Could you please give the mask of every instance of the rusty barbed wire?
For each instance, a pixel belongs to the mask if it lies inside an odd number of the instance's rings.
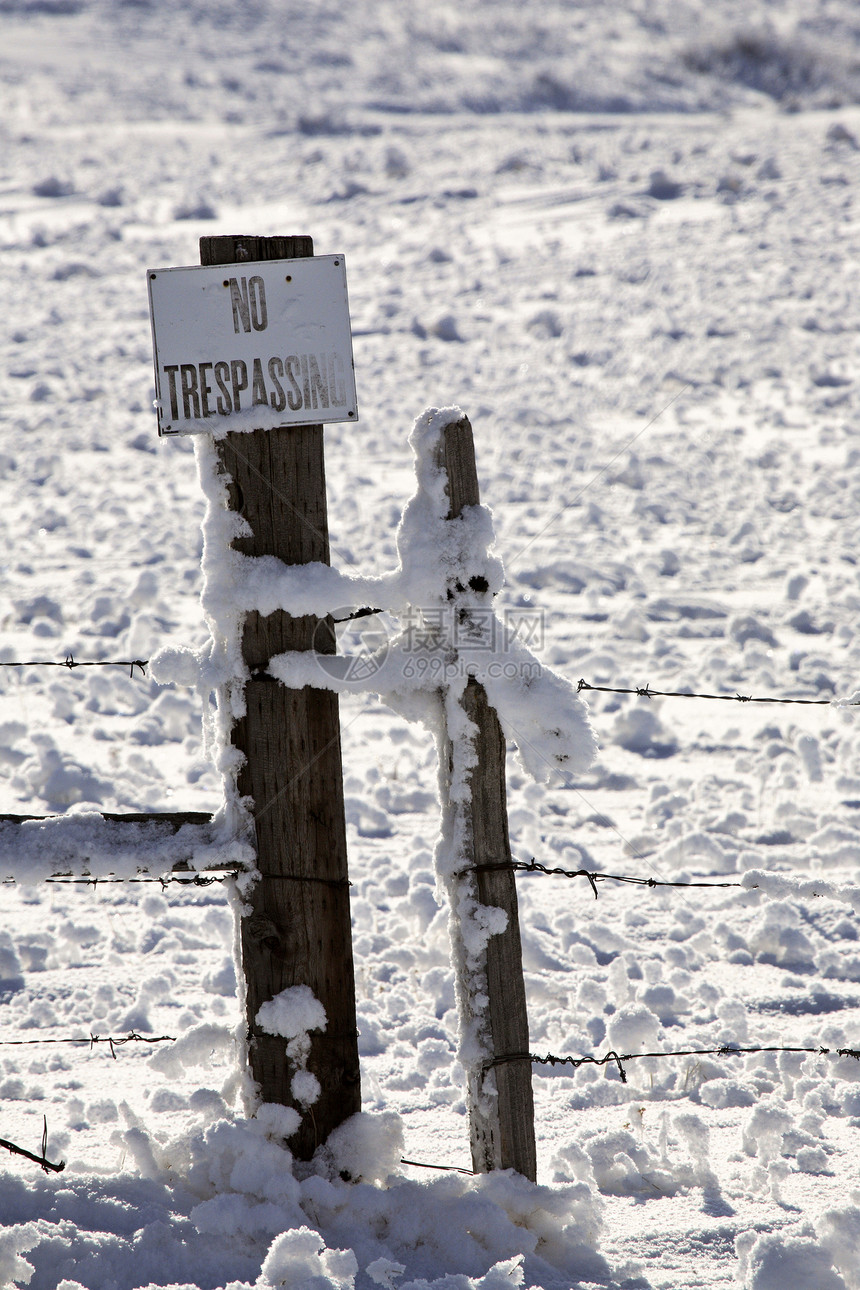
[[[651,689],[650,683],[642,687],[637,686],[628,688],[593,685],[580,678],[576,692],[589,691],[634,695],[641,698],[669,697],[678,698],[689,698],[747,703],[780,704],[813,705],[832,705],[832,699],[815,699],[772,697],[759,697],[737,693],[733,694],[716,694],[696,692],[660,691]]]
[[[584,869],[568,870],[558,867],[548,867],[533,859],[529,861],[508,861],[484,863],[473,866],[464,872],[485,872],[511,870],[521,872],[531,872],[568,878],[584,877],[589,881],[596,900],[598,896],[597,884],[601,881],[613,881],[642,886],[688,888],[692,887],[717,888],[742,888],[743,884],[739,882],[685,881],[662,880],[651,877],[642,877],[614,874]],[[750,887],[746,890],[758,889]]]
[[[76,1037],[44,1038],[21,1040],[0,1039],[0,1046],[26,1046],[56,1044],[87,1045],[91,1048],[99,1044],[108,1044],[112,1059],[117,1060],[116,1049],[132,1042],[153,1044],[163,1042],[176,1042],[176,1036],[143,1036],[134,1030],[122,1038],[100,1036],[92,1033],[88,1036]]]
[[[860,1049],[845,1048],[831,1049],[827,1047],[763,1046],[741,1047],[733,1045],[724,1045],[714,1048],[663,1051],[619,1055],[613,1049],[600,1058],[591,1056],[578,1057],[549,1054],[542,1056],[528,1052],[500,1055],[483,1062],[485,1072],[495,1066],[516,1061],[526,1061],[553,1066],[568,1065],[576,1069],[587,1064],[602,1066],[615,1062],[622,1083],[627,1083],[627,1075],[623,1063],[639,1059],[705,1055],[728,1056],[768,1053],[804,1053],[822,1056],[848,1056],[860,1061]]]
[[[37,1155],[7,1140],[0,1138],[0,1146],[14,1154],[19,1155],[36,1163],[46,1172],[62,1172],[65,1168],[65,1161],[55,1163],[48,1161],[46,1157],[47,1139],[47,1125],[46,1116],[43,1116],[43,1131],[41,1147],[41,1155]]]
[[[129,676],[133,679],[135,667],[139,669],[142,676],[146,677],[146,670],[149,660],[133,659],[117,660],[77,661],[70,652],[64,660],[0,661],[0,667],[13,668],[48,667],[57,667],[64,668],[70,671],[84,667],[107,667],[120,666],[129,668]]]

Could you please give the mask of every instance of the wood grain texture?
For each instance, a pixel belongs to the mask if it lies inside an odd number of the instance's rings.
[[[307,1160],[337,1125],[361,1108],[338,699],[332,692],[310,688],[292,691],[268,677],[265,670],[272,655],[314,647],[320,652],[335,652],[335,636],[330,622],[278,612],[271,615],[247,614],[243,631],[243,654],[253,676],[245,691],[247,714],[234,726],[233,743],[247,758],[238,780],[239,792],[253,800],[260,881],[251,896],[240,929],[245,984],[250,1066],[263,1100],[297,1107],[290,1085],[294,1070],[286,1056],[284,1038],[266,1035],[255,1022],[260,1005],[290,986],[307,985],[326,1010],[327,1030],[313,1034],[308,1068],[321,1083],[321,1098],[305,1113],[289,1147],[298,1158]],[[231,506],[246,518],[252,532],[233,544],[246,555],[274,555],[285,563],[329,562],[322,425],[230,434],[218,445],[222,466],[230,480]],[[210,264],[299,257],[314,254],[311,238],[214,237],[201,239],[201,263]]]
[[[494,1055],[529,1052],[530,1044],[515,875],[512,869],[477,873],[478,898],[482,904],[503,909],[509,918],[505,932],[490,938],[487,948],[487,971],[490,1020]],[[502,863],[511,859],[506,803],[505,742],[496,711],[490,706],[483,686],[472,678],[467,685],[463,701],[465,711],[478,728],[477,746],[478,762],[472,774],[470,813],[473,861],[475,865]],[[492,1145],[492,1164],[484,1167],[513,1168],[533,1181],[537,1178],[531,1062],[527,1060],[505,1063],[493,1069],[498,1095],[499,1142]]]
[[[486,955],[490,1026],[494,1056],[529,1051],[529,1032],[514,870],[477,872],[477,892],[480,903],[502,909],[508,915],[506,931],[489,939]],[[477,728],[476,744],[477,762],[470,776],[470,800],[465,807],[470,865],[511,862],[506,802],[505,742],[497,714],[488,701],[483,685],[471,677],[462,700],[464,709]],[[470,1108],[473,1167],[477,1172],[509,1167],[536,1181],[536,1156],[531,1061],[521,1060],[494,1067],[492,1074],[498,1093],[498,1118],[489,1119]],[[457,517],[465,506],[480,504],[479,489],[471,425],[465,417],[444,429],[439,460],[448,474],[449,520]]]

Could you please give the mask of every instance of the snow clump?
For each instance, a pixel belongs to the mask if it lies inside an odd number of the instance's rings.
[[[307,985],[299,985],[286,989],[270,1000],[263,1003],[257,1013],[256,1021],[267,1033],[284,1037],[290,1041],[286,1048],[287,1056],[296,1068],[291,1083],[291,1092],[297,1101],[305,1110],[319,1100],[321,1089],[319,1080],[306,1068],[311,1049],[309,1030],[325,1031],[327,1019],[324,1007],[315,997]]]

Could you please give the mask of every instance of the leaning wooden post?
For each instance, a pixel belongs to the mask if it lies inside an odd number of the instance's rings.
[[[484,869],[480,866],[511,864],[506,802],[505,741],[496,712],[489,704],[484,687],[471,676],[462,699],[463,709],[477,728],[475,743],[476,761],[469,776],[467,801],[455,803],[454,809],[463,813],[467,869],[474,868],[478,902],[502,909],[508,918],[505,931],[490,937],[486,949],[486,990],[489,1001],[489,1039],[493,1057],[529,1053],[529,1033],[514,869]],[[472,1161],[476,1173],[511,1167],[531,1180],[536,1181],[536,1156],[531,1062],[526,1057],[485,1068],[478,1066],[468,1072]],[[448,519],[456,519],[466,506],[479,506],[479,490],[471,424],[466,417],[443,428],[440,447],[440,464],[447,473]],[[460,1003],[470,1013],[470,999]],[[456,612],[457,589],[452,590]]]
[[[245,688],[246,714],[234,727],[233,743],[246,757],[238,778],[238,793],[252,799],[260,880],[248,899],[240,927],[250,1068],[263,1100],[303,1109],[291,1091],[292,1069],[283,1038],[265,1033],[255,1022],[260,1005],[292,986],[307,985],[326,1010],[326,1031],[312,1033],[308,1068],[322,1086],[319,1098],[304,1115],[289,1147],[299,1159],[308,1159],[333,1129],[361,1108],[338,700],[333,692],[310,688],[289,690],[266,673],[270,657],[289,651],[311,649],[318,619],[276,612],[266,617],[251,611],[244,621],[242,652],[252,678]],[[329,561],[322,424],[229,434],[217,444],[223,470],[229,478],[230,505],[245,518],[252,532],[235,540],[233,546],[248,556],[274,555],[287,564]],[[200,238],[202,265],[231,264],[312,256],[311,237],[214,236]]]

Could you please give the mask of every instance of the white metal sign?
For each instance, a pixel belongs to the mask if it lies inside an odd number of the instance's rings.
[[[158,269],[147,271],[153,339],[159,435],[206,433],[352,420],[358,419],[345,265],[343,254],[307,258],[199,267]]]

